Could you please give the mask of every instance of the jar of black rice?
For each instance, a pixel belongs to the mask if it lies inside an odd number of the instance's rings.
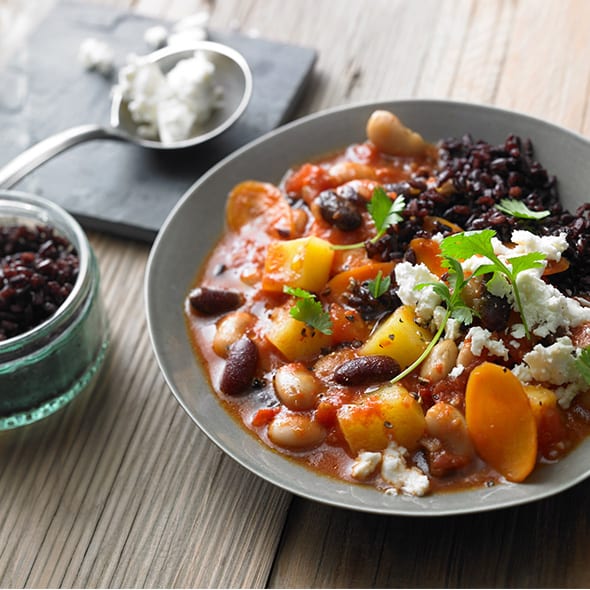
[[[108,327],[100,295],[98,265],[85,233],[76,221],[60,207],[42,198],[14,191],[0,191],[0,430],[10,429],[40,420],[66,405],[82,391],[94,385],[108,348]]]

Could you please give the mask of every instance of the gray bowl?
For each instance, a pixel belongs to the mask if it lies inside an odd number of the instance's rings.
[[[420,498],[385,495],[367,486],[351,484],[318,474],[272,451],[236,422],[224,409],[211,388],[203,368],[195,358],[189,342],[183,317],[183,302],[196,273],[222,232],[226,196],[235,184],[248,178],[278,183],[288,168],[314,157],[365,139],[365,125],[370,114],[377,108],[391,110],[407,125],[431,141],[470,133],[474,138],[500,144],[511,132],[532,140],[536,157],[551,173],[557,175],[562,198],[566,207],[573,210],[581,203],[590,185],[590,143],[581,136],[534,118],[493,108],[452,102],[411,100],[367,104],[327,111],[304,118],[270,133],[239,150],[218,164],[189,189],[167,219],[153,247],[148,264],[145,287],[149,332],[157,359],[166,381],[179,402],[203,432],[226,453],[249,470],[268,481],[297,495],[335,506],[382,514],[433,516],[477,512],[522,504],[558,493],[581,481],[590,474],[590,439],[561,461],[538,468],[526,483],[498,485],[492,488],[432,495]]]

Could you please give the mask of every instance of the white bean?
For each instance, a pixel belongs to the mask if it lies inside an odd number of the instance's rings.
[[[425,416],[427,433],[431,436],[439,439],[445,449],[455,455],[470,459],[474,454],[473,446],[470,439],[465,419],[459,410],[447,403],[443,402],[438,402],[429,409]]]
[[[299,450],[312,448],[317,446],[322,443],[326,436],[326,432],[324,428],[311,417],[306,414],[299,413],[281,412],[273,420],[269,425],[268,430],[268,436],[272,443],[280,447],[293,450]]]
[[[368,121],[366,129],[368,139],[381,151],[396,156],[417,156],[424,155],[429,148],[429,144],[417,133],[404,126],[398,118],[393,114],[387,111],[382,110],[378,110],[373,112]]]
[[[339,162],[331,166],[328,171],[329,175],[335,179],[340,185],[356,179],[376,179],[376,175],[373,168],[365,164],[359,162],[346,161],[342,162]]]
[[[450,339],[445,339],[436,344],[428,357],[421,366],[420,373],[420,377],[427,380],[431,383],[435,383],[447,376],[455,365],[458,354],[458,348],[454,341]]]
[[[238,341],[256,322],[256,316],[247,312],[237,311],[228,314],[221,318],[217,324],[217,329],[213,341],[213,348],[216,354],[224,358],[227,357],[229,348],[233,343]]]
[[[291,363],[280,367],[276,372],[274,378],[274,386],[275,392],[280,401],[288,408],[292,410],[309,410],[315,406],[322,388],[321,382],[302,363]]]

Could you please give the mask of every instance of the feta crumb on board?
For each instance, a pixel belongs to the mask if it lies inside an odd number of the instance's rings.
[[[114,67],[114,53],[112,49],[106,42],[93,38],[87,38],[81,42],[78,52],[78,60],[86,70],[95,70],[106,76],[110,75]]]
[[[164,47],[167,43],[168,33],[168,29],[161,25],[155,25],[148,28],[144,33],[144,40],[146,44],[150,49],[155,50]]]

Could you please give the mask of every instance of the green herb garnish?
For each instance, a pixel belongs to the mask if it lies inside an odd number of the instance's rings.
[[[550,212],[546,210],[540,211],[534,211],[528,208],[528,206],[522,201],[504,198],[499,203],[495,205],[496,209],[506,214],[516,218],[532,220],[540,220],[550,215]]]
[[[582,350],[580,354],[575,360],[576,366],[579,372],[587,383],[590,384],[590,346]]]
[[[400,223],[403,219],[401,214],[405,207],[405,200],[403,195],[398,195],[394,201],[390,198],[382,187],[375,187],[371,199],[367,204],[367,209],[374,223],[377,233],[370,241],[374,243],[383,236],[389,227],[394,224]],[[352,244],[336,245],[332,245],[332,249],[343,250],[358,248],[364,246],[364,241]]]
[[[464,232],[451,235],[441,241],[441,252],[444,258],[466,259],[476,255],[483,256],[489,259],[492,263],[480,265],[474,272],[472,276],[479,276],[491,273],[492,277],[488,283],[501,280],[507,280],[512,287],[515,301],[525,329],[526,336],[530,339],[530,331],[526,320],[519,290],[516,281],[517,275],[524,270],[543,267],[542,262],[545,258],[540,252],[534,252],[508,259],[511,268],[501,261],[495,254],[491,240],[497,233],[493,230],[481,230],[483,231]]]
[[[368,281],[368,289],[371,295],[376,299],[377,299],[387,292],[389,289],[391,284],[391,280],[390,276],[383,277],[382,271],[379,270],[375,278]]]
[[[290,310],[290,315],[295,319],[304,323],[314,329],[327,335],[332,335],[332,322],[329,313],[324,310],[322,304],[317,299],[315,295],[301,288],[294,288],[287,286],[283,286],[283,292],[297,298],[297,302]]]
[[[421,283],[415,287],[420,290],[430,286],[441,298],[446,307],[445,315],[436,333],[420,356],[409,366],[392,380],[391,383],[396,383],[414,371],[428,356],[443,334],[449,319],[453,318],[464,324],[468,325],[472,323],[474,315],[478,314],[465,303],[460,295],[471,278],[465,279],[462,267],[458,260],[447,256],[444,260],[444,264],[448,269],[447,277],[448,285],[443,282]]]

